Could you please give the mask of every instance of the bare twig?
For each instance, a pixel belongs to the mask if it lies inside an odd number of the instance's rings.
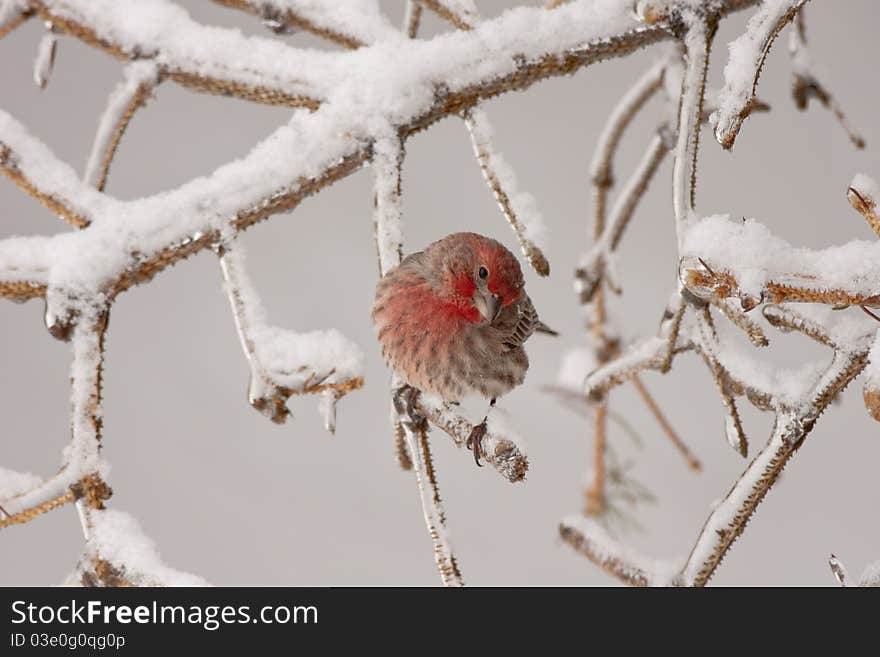
[[[789,46],[792,58],[793,70],[793,79],[792,94],[798,109],[805,110],[808,106],[810,99],[815,98],[833,115],[844,130],[855,147],[862,150],[865,146],[865,140],[851,125],[837,100],[818,79],[812,69],[807,47],[804,11],[802,10],[796,15],[794,28],[790,32]]]
[[[460,30],[471,30],[479,20],[479,15],[475,13],[475,8],[470,0],[416,0],[424,7],[450,23]]]
[[[585,505],[584,510],[586,515],[595,516],[602,515],[606,508],[605,489],[606,480],[605,461],[606,453],[607,401],[603,401],[596,404],[595,409],[593,439],[593,477],[585,492]]]
[[[679,452],[689,466],[693,471],[698,472],[702,469],[701,463],[683,441],[671,425],[638,375],[633,375],[632,382],[643,401],[660,426],[664,433],[673,445]]]

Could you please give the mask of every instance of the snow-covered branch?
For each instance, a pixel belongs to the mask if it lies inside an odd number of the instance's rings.
[[[17,300],[46,297],[46,323],[53,335],[72,342],[71,440],[57,474],[46,479],[0,470],[0,527],[21,523],[63,504],[76,503],[88,541],[74,579],[89,584],[204,583],[165,567],[133,518],[102,508],[110,493],[100,452],[103,339],[109,308],[119,294],[202,249],[216,250],[239,337],[251,371],[250,402],[274,421],[285,421],[289,395],[320,392],[328,430],[334,429],[337,398],[361,385],[361,351],[335,330],[297,333],[271,326],[246,270],[239,233],[268,216],[292,210],[305,198],[370,164],[375,173],[375,232],[380,274],[399,264],[404,254],[401,180],[406,138],[450,115],[465,119],[479,167],[531,266],[542,276],[550,272],[541,242],[542,222],[531,197],[518,191],[513,174],[495,146],[484,100],[667,40],[676,41],[618,103],[603,131],[591,166],[593,246],[578,268],[577,290],[590,311],[588,345],[593,368],[565,390],[593,412],[595,435],[591,516],[605,513],[610,390],[630,381],[693,470],[700,467],[638,378],[644,370],[668,371],[678,353],[693,351],[707,363],[726,413],[726,436],[743,456],[749,444],[735,401],[738,396],[777,416],[772,437],[709,518],[686,563],[655,563],[625,548],[594,519],[566,519],[560,530],[566,543],[632,585],[705,584],[828,403],[867,366],[865,405],[880,419],[880,344],[862,322],[831,320],[815,309],[796,311],[784,301],[880,307],[879,243],[857,242],[821,250],[795,248],[756,222],[696,215],[695,194],[700,128],[711,114],[717,140],[729,149],[749,112],[766,107],[756,99],[757,81],[772,43],[807,0],[641,0],[593,0],[577,0],[511,9],[495,19],[482,20],[472,0],[409,0],[403,28],[392,27],[375,0],[214,0],[220,4],[257,15],[274,32],[308,31],[349,50],[321,51],[198,23],[170,0],[0,0],[0,37],[33,15],[47,22],[34,75],[41,86],[48,81],[57,35],[70,35],[127,62],[123,81],[109,97],[82,178],[12,117],[0,111],[0,172],[77,230],[50,236],[0,239],[0,295]],[[103,192],[111,163],[131,118],[165,79],[199,91],[296,108],[287,122],[241,157],[172,190],[126,202]],[[674,154],[672,192],[680,275],[656,336],[629,341],[612,328],[602,282],[615,290],[613,254],[656,172],[670,150]],[[428,441],[428,426],[440,428],[459,446],[466,444],[475,426],[449,404],[415,395],[407,408],[394,404],[392,421],[400,463],[413,469],[443,583],[458,586],[463,580],[450,542]],[[797,372],[780,372],[732,345],[714,323],[722,318],[743,332],[755,348],[768,344],[764,329],[748,312],[764,302],[763,319],[784,332],[800,332],[832,350],[832,365],[809,365]],[[627,129],[660,91],[666,101],[655,135],[608,213],[615,153]],[[482,443],[486,461],[511,483],[523,480],[530,465],[520,441],[492,411]],[[721,93],[706,92],[710,49],[719,22],[731,12],[758,5],[743,35],[732,43]],[[810,71],[802,22],[792,35],[797,103],[816,98],[837,116],[859,144],[833,98]],[[878,185],[861,175],[849,187],[848,200],[879,236]],[[429,40],[415,39],[423,10],[435,13],[456,28]]]
[[[398,37],[399,33],[381,13],[377,0],[336,0],[332,2],[322,2],[314,0],[212,0],[219,4],[249,12],[260,17],[266,27],[277,33],[286,33],[295,30],[304,30],[347,48],[356,48],[376,42]]]
[[[596,521],[588,518],[574,516],[565,519],[559,524],[560,537],[574,549],[585,556],[608,573],[633,586],[668,586],[673,584],[681,565],[679,561],[659,561],[644,556],[623,545],[609,535],[606,529]]]
[[[339,398],[363,385],[363,355],[358,347],[335,329],[305,333],[297,333],[269,325],[261,302],[246,273],[243,248],[234,238],[219,244],[218,252],[225,285],[242,346],[251,369],[248,399],[253,407],[277,423],[284,423],[290,413],[285,403],[293,394],[321,394],[326,430],[335,433],[336,419],[335,405]]]
[[[125,80],[114,89],[109,98],[107,106],[101,117],[84,176],[85,181],[102,191],[105,187],[111,163],[118,147],[122,136],[136,111],[148,101],[154,88],[159,83],[159,69],[152,60],[134,62],[125,68]]]
[[[729,58],[724,70],[725,84],[719,96],[718,107],[711,120],[715,128],[715,138],[725,148],[731,149],[745,119],[750,115],[755,100],[759,77],[770,49],[783,28],[790,23],[808,0],[763,0],[759,9],[753,14],[744,33],[729,45]]]

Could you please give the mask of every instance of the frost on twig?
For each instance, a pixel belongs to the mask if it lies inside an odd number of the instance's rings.
[[[136,111],[147,102],[160,78],[160,70],[154,61],[146,60],[132,63],[125,68],[124,81],[115,88],[109,97],[107,106],[101,117],[84,176],[85,181],[99,190],[105,189],[110,166],[122,136]]]
[[[175,82],[195,90],[216,95],[235,95],[259,103],[316,109],[321,101],[321,94],[314,79],[310,78],[290,48],[269,39],[245,37],[238,31],[200,25],[191,19],[185,10],[169,0],[151,0],[148,4],[138,0],[33,0],[30,5],[42,19],[51,23],[59,33],[70,34],[118,58],[135,60],[145,58],[155,59]]]
[[[27,132],[23,126],[9,115],[0,110],[0,172],[55,214],[73,226],[82,227],[88,225],[94,215],[112,206],[112,200],[82,185],[76,172],[68,165],[57,159],[48,147]]]
[[[560,537],[574,549],[588,558],[601,568],[626,583],[635,586],[668,586],[674,584],[681,565],[680,561],[656,561],[639,554],[612,538],[601,524],[592,519],[580,517],[568,517],[559,524]]]
[[[501,210],[515,234],[521,250],[527,261],[540,276],[548,276],[550,272],[549,262],[543,252],[541,246],[545,238],[545,226],[542,218],[531,195],[518,190],[515,174],[493,143],[493,129],[485,110],[478,104],[464,111],[463,116],[470,137],[472,146],[484,178],[492,191]],[[471,0],[460,0],[437,2],[425,2],[418,0],[418,5],[413,2],[408,2],[405,23],[408,36],[413,39],[418,32],[420,13],[414,9],[423,5],[449,21],[459,29],[470,30],[479,20],[479,15]]]
[[[880,196],[880,188],[874,180],[865,174],[858,174],[854,178],[847,191],[847,196],[850,203],[865,219],[876,235],[880,238],[880,217],[878,213],[877,200]]]
[[[427,436],[427,428],[424,423],[419,427],[415,427],[409,422],[402,422],[408,444],[409,452],[413,457],[413,463],[421,501],[425,522],[432,540],[434,556],[444,587],[462,587],[464,583],[448,534],[445,512],[440,495]]]
[[[382,14],[377,0],[335,0],[328,2],[309,0],[212,0],[216,3],[258,15],[266,27],[274,32],[284,34],[300,29],[348,48],[355,48],[378,41],[396,37],[399,33]]]
[[[593,233],[594,243],[591,252],[583,257],[576,271],[576,289],[582,303],[590,303],[604,278],[614,288],[619,289],[613,278],[612,253],[616,249],[628,222],[668,149],[659,135],[655,137],[641,163],[621,193],[612,213],[610,222],[606,222],[606,212],[608,192],[614,184],[613,161],[622,137],[639,111],[662,85],[668,61],[664,60],[649,69],[620,100],[607,120],[600,137],[590,168],[591,181],[593,188]]]
[[[717,108],[710,120],[714,127],[716,140],[725,148],[731,149],[744,121],[752,111],[756,96],[758,81],[768,54],[775,40],[784,27],[793,20],[807,0],[764,0],[750,19],[745,32],[729,45],[729,58],[724,70],[725,84],[719,95]]]
[[[686,12],[687,22],[687,31],[683,39],[687,61],[681,84],[681,97],[678,114],[676,146],[674,150],[673,171],[673,205],[678,241],[680,247],[685,224],[689,221],[694,210],[697,178],[697,161],[710,52],[716,28],[715,22],[695,12]]]
[[[514,173],[500,153],[495,150],[492,144],[492,129],[484,110],[479,106],[465,112],[465,120],[471,139],[472,145],[485,179],[490,187],[504,215],[508,221],[516,236],[523,254],[535,271],[542,276],[548,276],[550,272],[549,263],[539,245],[543,242],[545,230],[543,219],[536,207],[534,198],[529,194],[518,191]]]
[[[238,31],[200,25],[170,0],[0,0],[0,37],[34,14],[56,29],[129,63],[124,81],[111,97],[98,130],[84,181],[12,118],[0,113],[0,172],[78,230],[51,236],[0,240],[0,295],[17,300],[46,296],[48,324],[55,335],[70,339],[73,351],[72,438],[58,473],[46,479],[0,472],[0,526],[22,522],[61,504],[76,503],[89,544],[78,579],[94,583],[167,583],[179,580],[154,561],[138,527],[102,507],[110,492],[99,450],[102,343],[107,311],[116,297],[190,255],[218,244],[232,306],[252,375],[252,397],[273,418],[284,419],[286,394],[318,391],[329,428],[335,424],[335,400],[359,381],[359,351],[337,333],[296,334],[269,326],[244,271],[236,235],[266,217],[295,208],[299,202],[371,162],[376,172],[376,230],[382,273],[401,258],[400,173],[404,139],[448,116],[468,116],[483,171],[529,257],[531,212],[523,208],[490,139],[482,101],[667,39],[680,44],[619,107],[597,157],[608,169],[594,171],[596,258],[582,265],[614,286],[612,255],[636,206],[670,147],[675,146],[674,196],[683,280],[668,306],[658,335],[626,346],[609,324],[604,300],[585,295],[591,302],[591,345],[598,369],[577,384],[578,399],[602,408],[603,422],[612,417],[606,394],[615,386],[631,381],[644,394],[638,375],[647,368],[667,372],[677,354],[691,350],[710,360],[723,399],[744,395],[759,408],[774,411],[786,426],[784,446],[793,452],[824,408],[865,363],[871,340],[834,327],[812,313],[765,305],[764,317],[780,329],[803,333],[835,349],[832,368],[811,368],[799,376],[775,372],[694,322],[715,307],[758,346],[767,340],[748,312],[761,302],[794,300],[856,305],[877,304],[876,246],[852,244],[820,252],[793,249],[749,224],[738,230],[719,218],[697,219],[693,209],[699,124],[715,109],[716,135],[730,113],[730,143],[749,109],[758,109],[754,87],[769,44],[803,2],[765,0],[732,50],[722,92],[715,99],[705,88],[710,43],[718,22],[729,13],[759,4],[757,0],[655,0],[638,3],[639,18],[634,17],[632,0],[571,0],[552,9],[522,7],[482,22],[471,0],[420,0],[410,5],[404,31],[393,28],[373,0],[217,0],[256,14],[274,31],[306,30],[345,47],[359,50],[344,53],[295,48],[290,41],[244,36]],[[202,92],[303,109],[244,156],[178,188],[141,199],[123,202],[101,192],[123,130],[158,81],[166,79]],[[450,545],[424,425],[395,415],[399,459],[415,468],[426,519],[445,584],[461,584],[461,576]],[[666,117],[605,221],[613,151],[632,115],[660,85],[679,118]],[[600,562],[645,583],[671,583],[670,569],[658,570],[587,525],[576,542]],[[529,464],[515,437],[492,416],[489,424],[488,459],[508,480],[521,481]],[[732,541],[717,533],[697,542],[691,583],[704,583]],[[427,417],[461,445],[472,427],[452,409],[420,401]],[[858,178],[850,189],[849,200],[877,232],[876,190]],[[424,6],[460,29],[428,40],[413,39]],[[744,483],[709,526],[733,516],[737,536],[757,504],[736,504]],[[114,554],[113,524],[141,554]],[[47,40],[37,69],[39,81],[48,80]],[[759,480],[760,498],[776,479]],[[801,91],[823,98],[806,84]]]
[[[854,305],[874,306],[880,304],[879,288],[880,274],[876,264],[880,255],[880,242],[853,241],[843,245],[819,250],[796,248],[770,232],[768,228],[754,220],[736,221],[724,215],[702,218],[687,232],[680,269],[682,283],[696,296],[705,299],[737,298],[744,310],[749,310],[763,301],[777,303],[799,301],[843,306]]]
[[[472,0],[416,0],[427,9],[433,12],[459,29],[466,30],[471,30],[480,19],[476,6]]]
[[[277,423],[285,422],[289,414],[286,403],[290,395],[322,393],[321,409],[325,419],[325,426],[331,433],[335,431],[335,404],[340,397],[363,385],[363,356],[359,348],[334,329],[303,334],[271,326],[267,323],[261,302],[246,273],[242,246],[234,240],[228,240],[219,247],[221,269],[241,342],[251,370],[248,399],[253,407]]]
[[[513,483],[523,481],[528,471],[529,463],[520,438],[514,434],[500,421],[498,411],[495,410],[488,415],[488,430],[482,441],[483,454],[485,461],[492,465],[504,478]],[[430,397],[420,396],[416,407],[426,416],[430,423],[441,429],[450,436],[458,447],[465,447],[474,425],[464,418],[451,407]]]
[[[33,15],[33,11],[30,8],[27,0],[0,0],[0,38],[2,38],[15,29]]]
[[[848,353],[836,352],[831,363],[808,392],[797,412],[778,413],[770,441],[755,458],[721,503],[711,513],[682,571],[684,584],[700,586],[707,582],[732,544],[743,531],[748,520],[778,478],[782,470],[813,428],[818,417],[840,392],[862,371],[867,361],[867,347],[862,347]]]
[[[100,510],[111,492],[103,481],[107,468],[100,455],[102,420],[101,406],[104,332],[106,327],[106,313],[91,303],[82,303],[77,326],[72,330],[71,401],[71,438],[62,455],[62,463],[58,472],[45,480],[4,470],[0,479],[0,490],[3,494],[0,503],[3,509],[0,528],[15,524],[23,524],[42,514],[68,503],[76,502],[83,512],[84,528],[91,510]]]
[[[406,0],[405,13],[403,23],[405,33],[411,39],[416,38],[421,21],[423,6],[416,0]]]
[[[445,511],[443,507],[428,438],[428,427],[426,419],[416,425],[412,418],[406,417],[392,403],[391,418],[399,463],[406,469],[414,470],[424,518],[432,542],[435,561],[444,585],[455,587],[464,585],[461,573],[448,536]],[[375,144],[373,151],[374,187],[374,229],[381,276],[400,263],[402,258],[401,201],[402,168],[404,157],[402,140],[387,125],[385,133]],[[402,383],[394,375],[392,383],[392,396]]]

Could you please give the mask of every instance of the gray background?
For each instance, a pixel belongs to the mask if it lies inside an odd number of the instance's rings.
[[[121,297],[113,309],[107,345],[104,454],[111,463],[112,507],[135,514],[170,566],[196,573],[217,584],[438,584],[412,474],[398,470],[387,421],[387,374],[375,345],[369,314],[377,269],[371,234],[371,174],[364,170],[306,201],[292,215],[276,216],[245,234],[252,273],[274,324],[297,330],[336,326],[365,349],[367,385],[341,402],[337,436],[324,433],[314,398],[293,398],[294,420],[279,428],[249,408],[245,399],[247,373],[213,254],[204,252]],[[580,509],[583,476],[590,463],[588,424],[540,391],[555,378],[563,352],[583,340],[582,318],[572,293],[571,274],[588,241],[588,165],[601,125],[616,100],[660,51],[656,48],[492,101],[487,107],[496,128],[499,148],[516,170],[522,187],[535,195],[549,227],[552,276],[546,281],[527,271],[527,286],[544,319],[562,332],[561,339],[534,338],[529,344],[532,367],[525,385],[502,401],[528,444],[533,465],[526,484],[512,486],[435,432],[434,449],[451,531],[466,581],[473,584],[604,584],[614,581],[557,540],[558,519]],[[819,247],[873,235],[843,197],[851,177],[860,170],[880,178],[876,31],[880,10],[873,0],[809,3],[811,53],[869,144],[859,153],[820,106],[799,114],[791,103],[787,39],[780,39],[766,67],[759,93],[775,110],[748,121],[731,156],[704,133],[698,193],[699,211],[758,217],[795,244]],[[863,409],[856,384],[820,423],[718,571],[716,584],[832,584],[826,557],[834,550],[855,574],[880,555],[876,476],[880,431]],[[706,467],[701,475],[690,473],[629,389],[613,396],[613,407],[637,429],[644,445],[638,450],[614,427],[611,438],[621,455],[636,459],[632,473],[658,497],[635,511],[643,529],[625,536],[630,544],[658,557],[687,554],[709,510],[746,464],[724,442],[722,409],[705,366],[686,355],[666,378],[650,373],[643,378]],[[192,93],[168,83],[132,122],[110,175],[108,191],[124,199],[170,189],[243,153],[287,119],[290,111]],[[20,306],[0,303],[3,376],[0,380],[0,460],[4,467],[44,474],[53,473],[68,437],[68,348],[44,331],[39,301]],[[32,64],[42,27],[34,20],[0,42],[0,103],[65,160],[82,170],[106,96],[121,77],[121,64],[71,38],[62,38],[51,84],[41,93],[32,82]],[[463,123],[451,118],[408,141],[405,174],[406,245],[410,251],[455,230],[475,230],[515,244],[477,168]],[[620,272],[625,294],[612,309],[627,338],[653,332],[675,279],[669,162],[665,163],[621,247]],[[61,581],[77,560],[82,540],[74,510],[65,508],[0,534],[0,584],[52,584]],[[4,179],[0,181],[1,234],[50,234],[67,228]],[[623,179],[635,164],[662,112],[656,101],[623,145],[618,172]],[[200,0],[183,2],[197,19],[261,34],[255,20]],[[775,359],[790,365],[827,355],[799,337],[772,335]],[[744,27],[745,14],[723,23],[710,79],[717,87],[728,41]],[[742,405],[754,449],[766,439],[770,418]],[[484,15],[498,13],[504,3],[482,2]],[[425,35],[448,28],[429,16]],[[388,1],[387,12],[398,21],[402,3]],[[291,43],[317,45],[310,37],[298,34]]]

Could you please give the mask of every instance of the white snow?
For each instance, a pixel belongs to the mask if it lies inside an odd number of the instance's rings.
[[[842,245],[818,250],[796,247],[776,236],[764,225],[753,219],[735,220],[726,215],[716,215],[700,219],[686,231],[682,254],[686,266],[700,267],[695,258],[701,257],[712,269],[730,272],[745,284],[746,290],[754,296],[760,296],[760,291],[768,281],[818,289],[842,289],[854,294],[870,296],[878,293],[877,282],[880,278],[880,242],[855,240]]]
[[[668,586],[673,584],[681,570],[683,559],[656,559],[645,556],[613,538],[601,524],[594,519],[572,514],[561,521],[562,525],[572,529],[582,535],[588,543],[592,559],[598,564],[615,563],[615,568],[629,577],[646,579],[648,586]]]
[[[107,561],[113,566],[124,567],[123,575],[142,585],[165,586],[208,586],[207,582],[200,577],[172,569],[163,563],[153,541],[144,534],[138,522],[129,514],[115,509],[109,509],[91,514],[92,530],[86,546],[87,552]]]
[[[27,0],[0,0],[0,33],[7,26],[15,22],[19,17],[27,8]]]
[[[724,69],[724,85],[718,96],[718,107],[710,118],[719,142],[724,143],[741,124],[743,110],[753,98],[755,87],[765,53],[771,43],[770,39],[780,22],[792,9],[803,5],[806,0],[763,0],[760,6],[750,18],[745,31],[736,39],[729,44],[729,54],[728,61]]]
[[[99,121],[99,125],[88,161],[83,179],[92,186],[98,186],[101,177],[103,161],[114,136],[117,127],[137,94],[143,88],[152,88],[157,82],[159,70],[155,62],[148,60],[133,62],[125,67],[124,74],[124,80],[111,92],[107,106]]]
[[[41,482],[40,478],[30,473],[23,473],[10,470],[0,466],[0,502],[7,499],[12,498],[37,486]]]
[[[248,3],[264,14],[274,11],[281,12],[292,12],[319,28],[328,30],[348,36],[364,44],[395,38],[399,37],[399,32],[381,12],[379,4],[377,0],[310,0],[247,0]]]
[[[864,173],[857,173],[854,177],[849,186],[858,191],[863,197],[867,197],[877,202],[880,198],[880,185],[871,177]]]
[[[281,386],[295,390],[320,381],[324,383],[338,383],[361,376],[363,369],[363,356],[359,348],[336,329],[331,329],[300,333],[275,327],[265,326],[255,330],[253,334],[259,359],[261,363],[271,375],[274,382]]]
[[[403,152],[400,139],[388,129],[384,137],[376,141],[374,148],[373,166],[375,202],[374,220],[376,244],[378,252],[380,271],[383,275],[400,263],[402,252],[402,213],[400,189]]]

